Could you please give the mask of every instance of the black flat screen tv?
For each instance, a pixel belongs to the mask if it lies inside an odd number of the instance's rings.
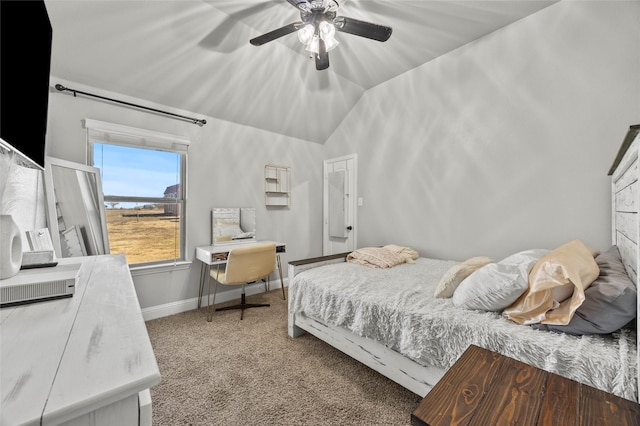
[[[44,168],[45,144],[47,122],[52,36],[52,28],[44,1],[11,1],[1,0],[0,8],[0,137]]]

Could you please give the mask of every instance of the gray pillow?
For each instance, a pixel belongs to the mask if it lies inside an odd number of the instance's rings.
[[[616,245],[612,247],[595,258],[600,270],[599,276],[585,291],[585,299],[581,306],[577,309],[569,324],[563,326],[557,325],[549,325],[535,324],[534,328],[548,330],[576,335],[591,334],[607,334],[617,330],[629,324],[636,316],[637,290],[632,280],[628,276]]]
[[[510,256],[496,263],[490,263],[477,270],[463,280],[455,290],[452,299],[454,305],[462,308],[486,311],[502,311],[505,307],[509,306],[519,298],[528,288],[528,274],[535,263],[550,250],[538,249],[533,249],[520,252]]]

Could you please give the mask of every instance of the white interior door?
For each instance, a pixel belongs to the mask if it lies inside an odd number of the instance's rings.
[[[323,217],[323,255],[354,251],[357,246],[357,229],[356,225],[357,209],[357,154],[346,156],[324,161],[324,188]]]

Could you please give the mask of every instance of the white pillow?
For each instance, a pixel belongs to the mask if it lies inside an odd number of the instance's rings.
[[[514,254],[496,263],[490,263],[479,269],[463,280],[455,291],[452,300],[454,305],[462,308],[486,311],[502,311],[505,307],[509,306],[528,289],[528,276],[531,269],[538,260],[550,250],[540,249],[531,249]]]
[[[434,296],[437,298],[450,298],[460,283],[471,274],[482,267],[492,262],[492,259],[482,256],[477,257],[473,257],[455,265],[448,270],[441,278],[434,292]]]

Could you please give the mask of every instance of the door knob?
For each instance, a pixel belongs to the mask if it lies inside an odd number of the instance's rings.
[[[346,229],[350,231],[354,228],[351,226],[347,226],[347,228]]]

